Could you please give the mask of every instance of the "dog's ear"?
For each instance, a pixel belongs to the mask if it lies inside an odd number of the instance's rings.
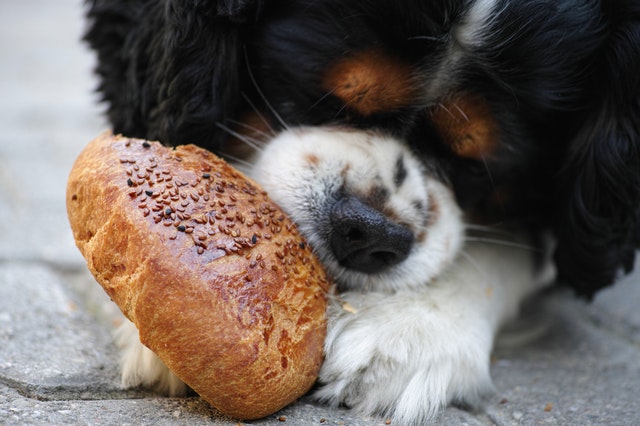
[[[173,145],[192,142],[217,152],[221,149],[224,136],[216,125],[233,114],[241,97],[241,76],[246,71],[243,66],[244,56],[243,50],[245,33],[258,18],[262,3],[258,0],[167,0],[165,8],[163,34],[157,37],[153,46],[149,71],[152,75],[148,82],[153,86],[147,90],[156,96],[156,104],[149,114],[151,137]]]
[[[194,143],[216,151],[221,148],[222,135],[216,124],[232,114],[241,96],[240,89],[244,58],[243,47],[245,35],[259,17],[264,0],[161,0],[155,1],[125,0],[88,0],[89,27],[85,38],[98,53],[97,73],[101,76],[100,90],[109,105],[109,117],[115,132],[137,137],[156,139],[171,145]]]
[[[621,269],[628,273],[633,267],[636,249],[640,244],[640,6],[628,6],[626,10],[614,12],[616,16],[597,62],[590,97],[594,101],[569,147],[566,164],[561,173],[557,196],[561,214],[557,225],[558,243],[556,255],[560,281],[570,285],[579,294],[590,298],[599,289],[612,283],[620,275]]]

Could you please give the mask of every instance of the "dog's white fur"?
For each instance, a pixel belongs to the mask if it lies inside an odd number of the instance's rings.
[[[328,311],[328,334],[325,344],[325,359],[319,375],[320,387],[314,397],[333,405],[344,404],[362,413],[392,416],[395,424],[419,425],[430,421],[441,408],[452,402],[477,408],[492,386],[489,371],[489,359],[496,333],[507,320],[515,315],[522,300],[542,287],[554,277],[551,261],[535,266],[533,252],[518,245],[526,245],[526,239],[514,239],[511,244],[465,241],[465,223],[450,190],[397,139],[377,133],[326,127],[293,129],[285,131],[266,144],[254,161],[251,174],[295,221],[343,292],[332,297]],[[363,198],[381,186],[389,194],[380,209],[410,229],[417,238],[406,260],[377,275],[344,269],[333,256],[326,242],[327,204],[344,192]],[[123,347],[123,385],[156,386],[166,393],[177,395],[184,393],[186,386],[166,368],[158,358],[140,343],[134,326],[127,321],[120,331],[120,343]],[[400,185],[394,181],[394,171],[401,158],[407,175]]]

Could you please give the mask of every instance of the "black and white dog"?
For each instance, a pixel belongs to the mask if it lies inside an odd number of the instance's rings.
[[[489,358],[496,332],[516,312],[523,299],[555,281],[589,297],[632,268],[640,235],[640,2],[636,0],[218,0],[90,0],[88,5],[89,27],[85,38],[97,52],[101,91],[115,132],[171,144],[195,143],[227,157],[257,180],[297,223],[336,282],[338,292],[331,302],[324,361],[315,395],[327,403],[345,405],[365,413],[391,416],[402,424],[423,424],[450,402],[476,407],[491,388]],[[177,395],[187,388],[138,342],[136,330],[127,325],[122,332],[125,355],[123,378],[126,385],[153,385]]]

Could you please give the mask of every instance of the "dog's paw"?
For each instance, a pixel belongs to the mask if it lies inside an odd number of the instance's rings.
[[[394,424],[421,425],[430,422],[446,404],[454,403],[476,408],[493,389],[489,373],[489,359],[493,336],[492,325],[470,312],[461,312],[446,304],[448,296],[436,301],[428,293],[400,292],[392,295],[377,293],[344,293],[341,302],[334,302],[329,311],[329,329],[325,347],[326,357],[319,376],[320,388],[315,395],[321,401],[334,405],[345,405],[363,414],[388,416],[394,418]]]
[[[173,373],[168,369],[158,356],[140,342],[138,331],[134,324],[125,319],[116,332],[116,341],[121,350],[121,367],[122,371],[121,380],[123,388],[141,387],[152,389],[159,393],[169,396],[183,396],[187,394],[189,388]]]

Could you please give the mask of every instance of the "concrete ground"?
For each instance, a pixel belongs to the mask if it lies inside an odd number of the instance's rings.
[[[79,41],[83,26],[81,0],[3,0],[0,4],[0,424],[17,425],[81,424],[236,425],[235,421],[223,418],[198,398],[164,398],[138,390],[122,390],[118,384],[117,354],[110,334],[118,312],[86,270],[84,262],[76,249],[66,219],[64,191],[67,175],[77,154],[86,143],[107,127],[91,89],[96,85],[91,73],[93,57]],[[548,306],[549,331],[536,340],[519,347],[496,352],[492,368],[496,390],[483,413],[471,413],[451,407],[440,419],[440,424],[494,425],[533,424],[592,425],[640,425],[640,276],[639,272],[599,295],[590,306],[566,296]],[[384,425],[385,419],[358,417],[345,410],[330,409],[303,399],[269,418],[247,423],[254,425]]]

